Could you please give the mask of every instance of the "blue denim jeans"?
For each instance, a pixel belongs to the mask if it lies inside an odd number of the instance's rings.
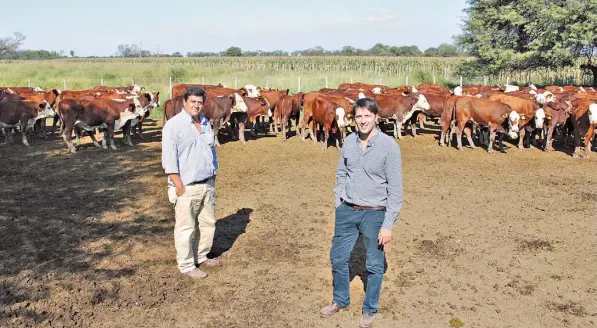
[[[364,245],[366,249],[366,267],[368,275],[365,298],[363,304],[362,312],[377,313],[378,303],[384,271],[384,249],[378,245],[378,235],[384,219],[384,211],[378,210],[365,210],[357,211],[342,203],[335,211],[335,234],[332,241],[330,256],[332,266],[333,284],[333,300],[339,307],[347,307],[350,303],[349,286],[350,282],[349,271],[349,264],[350,256],[360,233],[362,234]]]

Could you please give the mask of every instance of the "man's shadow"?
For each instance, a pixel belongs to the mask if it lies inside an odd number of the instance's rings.
[[[249,217],[253,210],[249,208],[242,208],[235,213],[222,218],[216,222],[216,228],[214,238],[214,242],[211,251],[207,256],[211,258],[220,256],[231,248],[239,236],[246,232],[246,227],[250,221]]]
[[[366,249],[363,240],[362,234],[359,234],[357,241],[352,251],[349,262],[349,276],[351,282],[357,275],[362,279],[364,291],[366,292],[368,279],[368,272],[366,268]],[[384,273],[386,272],[388,267],[386,257],[384,252]]]

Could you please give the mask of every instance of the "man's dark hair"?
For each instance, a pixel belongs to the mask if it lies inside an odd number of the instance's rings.
[[[199,87],[189,87],[184,94],[184,99],[185,103],[187,101],[189,96],[201,96],[204,102],[206,98],[206,93],[204,89]]]
[[[374,99],[368,98],[361,98],[354,103],[353,108],[353,109],[356,115],[356,109],[359,108],[365,108],[371,112],[372,113],[376,115],[378,114],[378,107]]]

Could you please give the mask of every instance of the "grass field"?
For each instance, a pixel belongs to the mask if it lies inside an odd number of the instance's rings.
[[[0,86],[38,86],[44,88],[75,89],[87,89],[101,84],[114,86],[129,85],[133,81],[149,90],[160,91],[162,101],[169,98],[169,86],[180,83],[223,84],[230,87],[240,87],[249,83],[259,86],[288,89],[292,92],[317,90],[327,86],[333,88],[344,82],[361,82],[394,86],[407,84],[416,85],[422,82],[434,82],[452,87],[460,81],[456,74],[457,66],[468,58],[348,57],[269,57],[211,58],[157,58],[97,59],[81,58],[41,61],[0,61]],[[559,79],[565,84],[579,74],[573,69],[564,69],[559,71],[533,72],[532,77],[538,81],[547,77]],[[463,77],[463,84],[505,83],[505,75],[498,76],[473,76]],[[513,75],[513,81],[523,81],[529,74],[525,72],[520,72]],[[157,109],[151,116],[161,117],[161,109]]]

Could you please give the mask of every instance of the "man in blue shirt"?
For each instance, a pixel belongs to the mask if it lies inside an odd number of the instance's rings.
[[[211,266],[220,264],[218,259],[206,258],[213,244],[215,229],[215,178],[218,165],[214,142],[214,136],[209,120],[200,113],[206,98],[206,92],[200,88],[189,88],[184,95],[184,109],[165,123],[162,133],[162,165],[168,177],[168,193],[169,201],[174,204],[176,221],[174,232],[177,263],[180,272],[194,278],[205,278],[208,274],[198,268],[201,264]]]
[[[330,254],[333,279],[333,302],[322,309],[321,313],[325,315],[335,314],[350,304],[349,285],[349,263],[350,255],[360,233],[363,237],[366,253],[366,267],[368,274],[365,298],[363,304],[360,327],[371,327],[376,316],[384,271],[384,246],[391,241],[393,224],[397,219],[402,206],[402,181],[401,152],[397,143],[389,136],[381,132],[376,125],[378,106],[372,98],[358,99],[354,106],[358,133],[353,133],[347,137],[340,153],[336,175],[337,181],[334,191],[336,208],[335,217],[335,233]]]

